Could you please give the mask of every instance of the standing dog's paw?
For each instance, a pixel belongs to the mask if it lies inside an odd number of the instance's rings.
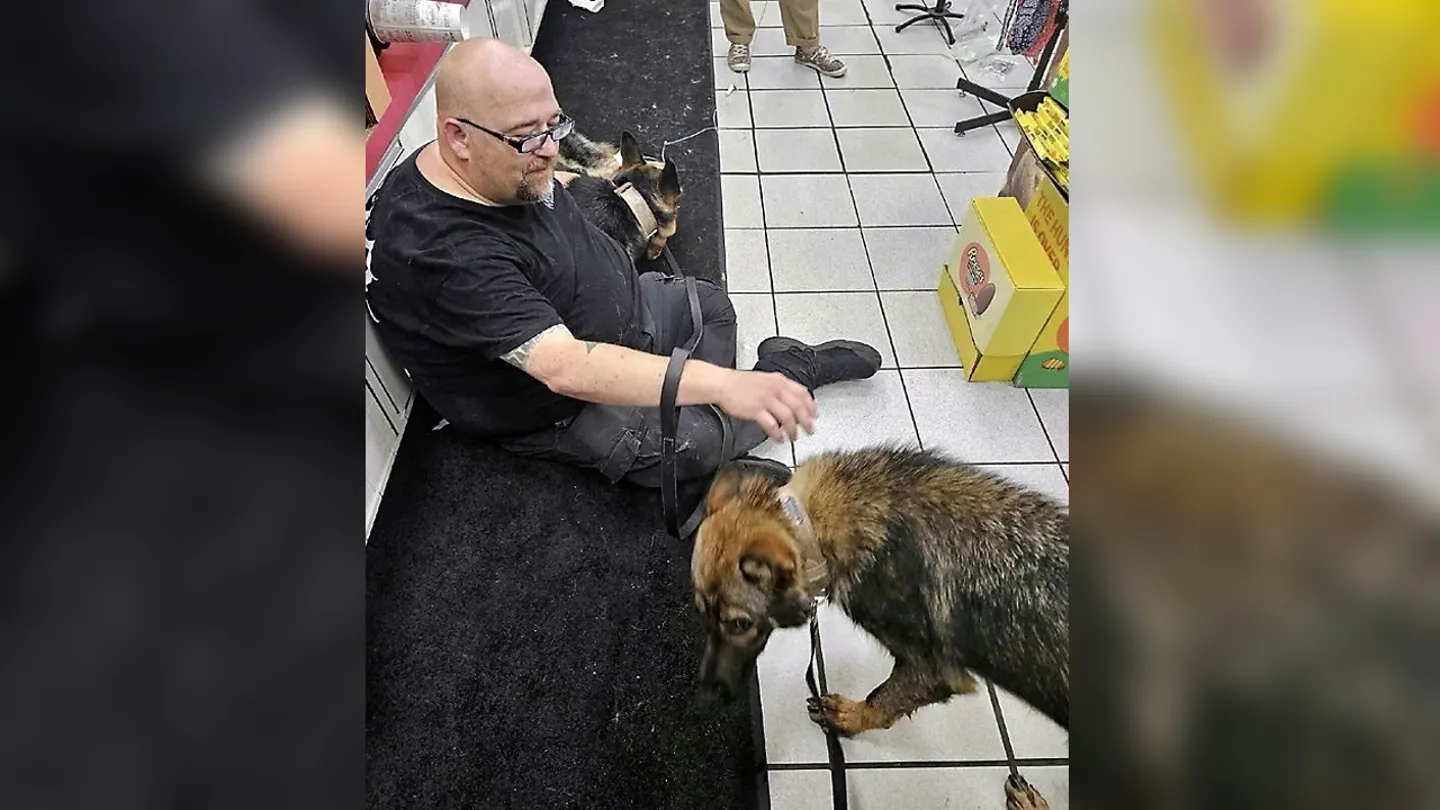
[[[1006,804],[1007,810],[1048,810],[1048,804],[1041,794],[1036,790],[1022,777],[1017,774],[1012,774],[1007,779],[1005,784]]]
[[[810,719],[823,727],[830,729],[844,736],[853,736],[873,727],[867,722],[869,714],[868,706],[864,702],[852,700],[834,693],[806,700]]]

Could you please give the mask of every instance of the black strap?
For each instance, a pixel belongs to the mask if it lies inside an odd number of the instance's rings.
[[[686,344],[673,350],[662,386],[660,403],[661,419],[661,482],[662,504],[667,531],[679,540],[692,534],[703,516],[703,509],[697,507],[682,526],[679,511],[676,448],[679,416],[678,391],[684,366],[703,335],[703,319],[695,279],[685,276],[684,282],[690,307],[692,322],[692,336]],[[665,254],[671,265],[676,266],[666,247]],[[725,441],[731,443],[727,425]]]
[[[697,346],[703,335],[704,325],[697,287],[694,279],[683,274],[667,245],[661,253],[672,275],[684,279],[692,322],[692,336],[685,346],[676,349],[672,352],[662,387],[660,406],[661,414],[661,483],[662,505],[667,531],[674,537],[682,540],[692,535],[705,515],[702,501],[682,523],[679,514],[676,445],[680,410],[677,402],[679,385],[685,362]],[[712,405],[722,430],[722,459],[731,459],[734,454],[734,435],[730,419],[716,407]]]
[[[846,783],[844,755],[836,732],[830,729],[825,729],[832,788],[832,799],[835,810],[848,810],[848,795]],[[811,648],[809,665],[806,672],[806,681],[812,697],[818,699],[821,695],[815,673],[819,656],[820,641],[818,611],[810,622],[810,640]]]
[[[683,367],[690,354],[690,350],[682,347],[673,351],[666,373],[661,396],[661,460],[662,470],[661,481],[662,503],[667,530],[673,537],[684,537],[680,535],[676,454],[676,435],[679,409],[676,405],[679,383]]]

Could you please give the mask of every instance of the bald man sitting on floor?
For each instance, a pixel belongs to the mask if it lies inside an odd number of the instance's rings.
[[[554,171],[558,145],[574,124],[560,109],[547,73],[537,61],[498,39],[471,39],[454,46],[441,62],[436,81],[438,137],[395,168],[386,180],[371,212],[368,305],[381,339],[427,401],[456,428],[493,439],[511,452],[570,463],[653,488],[660,484],[660,400],[670,352],[688,341],[694,329],[685,284],[658,272],[640,275],[620,245],[586,222]],[[682,408],[677,433],[677,470],[681,480],[709,475],[725,462],[722,419],[734,439],[731,457],[747,453],[770,436],[779,442],[815,428],[814,389],[831,382],[869,378],[880,366],[879,352],[859,342],[833,341],[814,347],[780,336],[762,342],[754,370],[735,370],[736,315],[723,288],[698,281],[704,333],[680,377],[678,403]]]

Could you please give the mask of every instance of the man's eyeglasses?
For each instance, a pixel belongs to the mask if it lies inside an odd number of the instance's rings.
[[[465,118],[456,118],[460,122],[475,128],[505,142],[522,154],[531,154],[543,147],[547,139],[552,139],[557,142],[568,136],[574,130],[574,120],[561,112],[559,122],[543,131],[520,137],[508,136],[475,123]]]

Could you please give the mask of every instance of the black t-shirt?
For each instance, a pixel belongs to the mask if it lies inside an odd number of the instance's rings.
[[[499,358],[550,327],[563,323],[576,338],[642,348],[639,291],[635,268],[621,246],[584,220],[579,208],[563,186],[555,182],[552,197],[535,204],[504,207],[485,206],[441,191],[423,177],[416,164],[417,151],[395,168],[378,193],[369,220],[370,253],[367,298],[372,319],[388,351],[437,410],[458,427],[494,437],[541,430],[574,415],[584,403],[559,395]]]

